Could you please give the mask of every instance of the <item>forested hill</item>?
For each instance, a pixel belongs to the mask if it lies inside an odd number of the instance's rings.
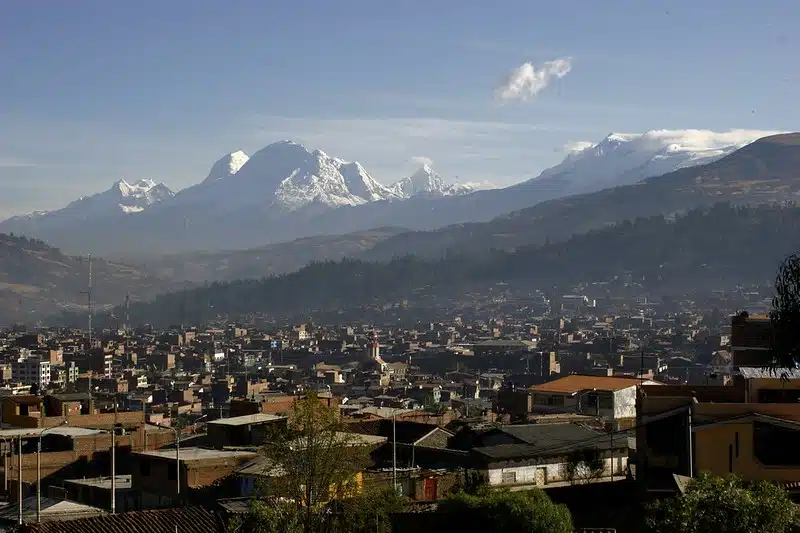
[[[694,210],[674,219],[659,216],[639,219],[574,237],[564,242],[520,249],[514,252],[486,252],[474,255],[450,255],[440,260],[424,260],[409,255],[384,264],[354,260],[314,263],[294,273],[265,279],[213,284],[200,289],[158,296],[153,302],[135,304],[132,313],[135,321],[159,324],[204,322],[218,315],[229,317],[251,313],[286,314],[345,309],[372,303],[389,303],[404,299],[412,300],[421,292],[445,296],[469,289],[483,288],[500,281],[527,281],[540,288],[573,283],[610,280],[628,270],[653,291],[686,291],[696,288],[728,287],[743,283],[771,282],[779,262],[785,255],[800,250],[800,208],[793,206],[736,207],[719,203],[711,208]]]

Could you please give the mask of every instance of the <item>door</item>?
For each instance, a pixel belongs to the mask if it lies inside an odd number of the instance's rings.
[[[546,468],[541,467],[537,467],[534,472],[536,486],[544,486],[546,483]]]
[[[437,498],[437,478],[424,478],[424,501],[435,501]]]

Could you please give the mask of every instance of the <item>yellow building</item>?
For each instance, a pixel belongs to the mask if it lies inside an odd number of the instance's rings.
[[[800,372],[792,370],[776,372],[758,368],[741,367],[731,386],[642,386],[637,397],[637,477],[650,490],[663,490],[674,474],[691,476],[703,472],[721,476],[733,473],[747,480],[765,480],[785,483],[800,480],[800,402]]]

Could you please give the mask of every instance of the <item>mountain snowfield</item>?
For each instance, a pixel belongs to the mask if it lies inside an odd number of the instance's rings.
[[[410,198],[416,196],[441,197],[468,194],[474,190],[471,186],[459,184],[446,184],[438,173],[436,173],[428,164],[424,164],[421,168],[409,177],[399,181],[392,185],[391,189],[399,196],[405,198]]]
[[[612,133],[597,143],[578,142],[573,145],[580,148],[572,151],[561,163],[542,172],[535,180],[559,180],[566,187],[565,194],[576,194],[592,192],[609,187],[632,184],[647,178],[662,175],[678,169],[709,163],[721,158],[760,138],[782,132],[738,130],[720,133],[707,130],[654,130],[640,134]]]
[[[139,213],[156,204],[174,196],[174,192],[162,183],[157,183],[149,179],[142,179],[132,184],[122,178],[116,182],[106,191],[90,196],[80,198],[72,202],[65,207],[56,211],[38,211],[30,214],[12,218],[4,222],[29,220],[36,219],[41,223],[52,217],[57,218],[62,224],[65,218],[73,218],[81,220],[120,214]]]
[[[212,165],[205,180],[176,193],[147,179],[131,184],[121,179],[105,192],[77,200],[61,210],[13,218],[0,223],[0,232],[12,232],[41,239],[70,251],[119,254],[124,253],[228,249],[259,246],[307,236],[347,233],[388,226],[422,230],[460,223],[481,222],[549,200],[633,183],[686,167],[712,162],[755,140],[776,132],[737,130],[722,133],[705,130],[656,130],[640,134],[611,134],[596,143],[578,142],[564,160],[530,180],[502,189],[476,190],[466,185],[448,184],[426,163],[409,177],[387,186],[375,179],[360,163],[346,161],[291,141],[275,142],[249,156],[241,150],[226,154]]]

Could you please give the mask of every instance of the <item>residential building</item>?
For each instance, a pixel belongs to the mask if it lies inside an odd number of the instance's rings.
[[[12,362],[12,379],[17,382],[29,385],[36,385],[41,390],[45,389],[49,384],[51,380],[51,362],[33,357],[22,357]]]
[[[632,427],[636,417],[636,392],[638,387],[644,384],[657,385],[655,381],[629,378],[602,376],[570,375],[559,379],[535,386],[530,389],[533,396],[532,409],[534,413],[566,412],[600,417],[615,423],[621,427]]]

